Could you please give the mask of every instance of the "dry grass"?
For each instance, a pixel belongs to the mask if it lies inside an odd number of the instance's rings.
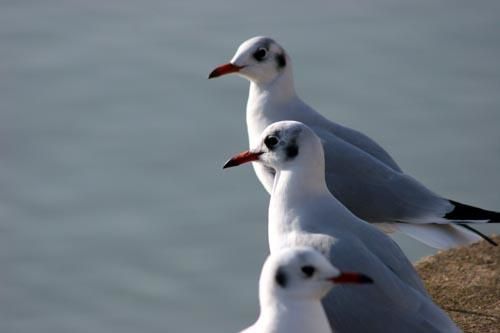
[[[437,303],[448,312],[454,321],[467,333],[500,333],[500,246],[495,247],[483,241],[469,246],[441,252],[433,256],[424,258],[416,263],[416,267],[426,285],[427,289]],[[500,236],[494,236],[493,239],[500,244]]]

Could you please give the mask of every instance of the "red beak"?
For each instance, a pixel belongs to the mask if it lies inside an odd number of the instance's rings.
[[[365,284],[369,284],[373,283],[373,279],[361,273],[353,272],[342,272],[339,276],[331,278],[329,280],[335,283],[342,284],[346,283]]]
[[[263,152],[258,152],[244,151],[234,156],[230,159],[224,164],[223,169],[224,169],[240,165],[248,162],[257,161],[262,153]]]
[[[228,64],[221,65],[216,68],[209,74],[208,79],[216,78],[217,77],[228,74],[232,73],[239,72],[243,66],[238,66],[231,63],[226,63]]]

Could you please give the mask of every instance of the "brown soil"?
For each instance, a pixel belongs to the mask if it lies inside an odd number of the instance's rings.
[[[467,246],[440,252],[435,255],[421,259],[415,265],[425,283],[428,291],[436,302],[447,311],[454,321],[467,333],[500,333],[500,246],[495,247],[484,241]],[[495,241],[500,245],[500,236],[492,236]]]

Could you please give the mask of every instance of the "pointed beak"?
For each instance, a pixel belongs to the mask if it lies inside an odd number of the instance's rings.
[[[341,284],[349,283],[360,284],[369,284],[373,283],[373,279],[368,276],[361,273],[353,272],[341,272],[341,274],[335,277],[327,279],[330,281],[334,283]]]
[[[250,162],[259,160],[259,156],[263,153],[261,152],[257,152],[245,151],[236,155],[231,158],[224,164],[223,169],[241,165],[242,164]]]
[[[238,72],[244,67],[242,66],[238,66],[231,63],[226,63],[228,64],[221,65],[216,68],[209,74],[208,79],[216,78],[220,76],[232,73]]]

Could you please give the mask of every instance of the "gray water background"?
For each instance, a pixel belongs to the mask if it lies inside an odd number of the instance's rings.
[[[365,132],[384,146],[406,171],[445,196],[487,208],[500,210],[500,3],[496,1],[407,0],[269,1],[175,1],[169,0],[1,1],[0,9],[0,333],[201,332],[234,332],[251,323],[257,315],[257,278],[266,253],[266,208],[268,199],[249,166],[223,172],[220,167],[230,155],[247,147],[244,113],[248,83],[234,76],[207,82],[207,74],[217,64],[228,61],[241,41],[256,35],[272,35],[285,46],[294,59],[296,86],[302,97],[329,118]],[[413,260],[434,251],[402,236],[396,238]],[[488,227],[487,232],[499,231],[499,227]]]

